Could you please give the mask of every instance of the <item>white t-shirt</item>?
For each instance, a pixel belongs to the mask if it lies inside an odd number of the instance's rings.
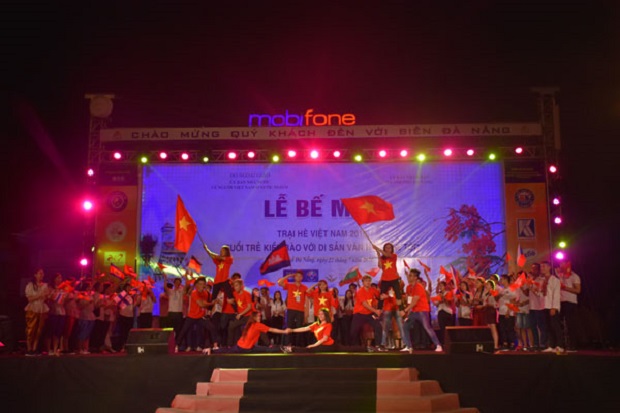
[[[576,285],[581,284],[580,278],[575,272],[571,272],[571,275],[568,277],[560,277],[560,281],[562,286],[566,286],[573,289]],[[560,290],[560,300],[563,302],[568,302],[572,303],[577,304],[578,302],[577,294],[563,290]]]
[[[516,294],[509,288],[500,288],[498,295],[498,311],[499,315],[510,315],[510,316],[514,315],[514,311],[510,310],[506,305],[511,302],[516,298]]]
[[[166,290],[169,297],[168,312],[183,313],[183,304],[184,288],[182,285],[178,288],[174,288]]]
[[[538,285],[532,285],[529,291],[530,310],[545,310],[545,298],[541,290],[545,280],[544,276],[539,276],[533,281]]]

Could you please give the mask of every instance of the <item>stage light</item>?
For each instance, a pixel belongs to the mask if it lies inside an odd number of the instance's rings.
[[[253,151],[249,151],[247,154],[248,159],[254,159],[256,157],[256,153]]]
[[[554,223],[559,225],[560,224],[562,223],[562,218],[558,216],[554,218]]]
[[[312,150],[310,153],[310,157],[313,159],[317,159],[319,157],[319,153],[318,150]]]
[[[209,161],[209,157],[207,156],[203,156],[202,161],[204,163],[208,163]]]
[[[96,249],[94,245],[93,245],[90,250],[92,254],[93,253],[94,253]]]
[[[236,152],[228,152],[227,157],[230,160],[234,160],[238,157],[237,156]]]
[[[494,160],[496,159],[496,155],[494,153],[490,153],[488,157],[489,160]]]
[[[378,153],[379,157],[384,158],[387,156],[387,151],[385,150],[380,150]]]
[[[556,173],[557,171],[557,167],[554,165],[550,165],[549,168],[549,172],[552,173]]]
[[[444,156],[448,157],[452,156],[453,152],[452,149],[448,148],[443,151]]]
[[[189,158],[189,154],[184,152],[185,153],[180,154],[182,155],[180,156],[182,160],[187,161]]]
[[[475,153],[476,152],[472,149],[468,149],[466,152],[467,156],[473,156]]]
[[[163,160],[167,159],[168,156],[166,152],[160,152],[159,157],[162,161]]]
[[[144,164],[148,163],[148,158],[146,156],[142,156],[140,159],[140,162]]]
[[[558,247],[563,249],[567,247],[567,243],[565,241],[561,241],[558,243]]]
[[[515,153],[517,154],[521,154],[523,153],[523,149],[522,147],[519,147],[515,148]]]
[[[287,152],[287,156],[290,158],[292,158],[296,157],[297,154],[295,150],[290,150]]]
[[[335,150],[333,153],[334,158],[340,158],[341,156],[341,152],[339,150]]]
[[[555,258],[560,261],[561,261],[565,259],[565,255],[562,251],[558,251],[557,253],[556,251]]]
[[[85,200],[82,205],[82,206],[85,211],[89,211],[92,210],[94,205],[92,201],[88,200]]]
[[[87,176],[92,177],[94,176],[94,170],[91,168],[90,167],[87,171]]]
[[[404,149],[400,151],[400,155],[402,158],[406,158],[408,155],[408,151],[405,149]]]
[[[354,154],[353,160],[357,162],[361,162],[363,159],[362,155],[360,154],[356,154],[355,156]]]
[[[86,267],[88,264],[88,259],[84,258],[81,258],[79,262],[81,266]]]
[[[122,158],[122,154],[119,152],[114,152],[113,157],[116,160],[120,160]]]
[[[272,162],[276,163],[280,161],[280,159],[279,155],[276,154],[272,156]]]
[[[554,197],[552,201],[553,205],[559,205],[560,203],[560,199],[558,197]]]
[[[418,161],[422,162],[426,160],[426,155],[422,153],[421,153],[417,155],[416,158]]]

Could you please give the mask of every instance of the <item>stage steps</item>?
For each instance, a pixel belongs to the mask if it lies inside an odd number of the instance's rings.
[[[179,394],[174,398],[171,408],[159,408],[156,413],[219,412],[225,413],[250,412],[375,412],[379,413],[410,412],[478,413],[477,408],[461,408],[457,394],[443,392],[438,382],[430,380],[419,380],[418,370],[411,368],[377,369],[355,368],[334,369],[324,368],[299,368],[295,369],[214,369],[210,382],[201,382],[196,384],[196,394]]]

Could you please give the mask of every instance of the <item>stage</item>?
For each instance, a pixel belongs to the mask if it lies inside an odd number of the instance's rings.
[[[196,353],[153,355],[76,355],[27,357],[14,355],[0,356],[0,387],[2,394],[2,410],[9,412],[70,412],[74,411],[152,413],[159,407],[168,407],[176,394],[195,393],[197,381],[209,381],[214,368],[339,368],[382,368],[413,367],[419,370],[421,379],[439,381],[444,392],[459,393],[461,406],[476,407],[482,412],[525,412],[594,411],[598,412],[615,411],[620,405],[617,374],[620,368],[620,353],[591,351],[561,355],[541,353],[451,354],[420,352],[411,355],[394,352],[384,353],[338,353],[322,354],[216,355],[206,356]]]

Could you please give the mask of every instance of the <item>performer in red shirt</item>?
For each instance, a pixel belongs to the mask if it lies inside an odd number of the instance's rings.
[[[316,342],[307,346],[304,348],[300,348],[288,346],[283,347],[284,352],[328,352],[339,351],[338,346],[331,337],[332,327],[330,313],[326,308],[319,309],[318,317],[318,321],[308,326],[286,330],[295,333],[312,332],[316,338]]]
[[[410,338],[410,333],[414,325],[416,320],[420,322],[428,335],[436,347],[435,351],[442,352],[442,347],[433,329],[430,324],[429,315],[430,311],[430,307],[426,290],[420,281],[420,270],[412,268],[409,273],[408,278],[409,284],[406,289],[408,306],[403,311],[403,318],[405,318],[404,333],[403,341],[405,342],[405,347],[402,351],[412,352],[412,344]]]
[[[286,330],[272,328],[262,323],[261,322],[261,312],[252,312],[244,328],[241,336],[234,347],[227,349],[222,349],[212,351],[215,353],[263,353],[280,352],[281,350],[278,346],[274,347],[269,347],[257,345],[259,339],[262,333],[288,334]],[[202,353],[208,355],[212,353],[211,349],[205,349]]]
[[[286,303],[287,311],[287,328],[297,328],[302,327],[305,323],[305,311],[307,287],[301,283],[303,279],[303,275],[300,271],[295,273],[284,276],[277,281],[278,285],[287,291],[287,299]],[[293,345],[298,346],[305,346],[305,337],[301,336],[293,337]],[[289,283],[288,278],[295,277],[295,283]],[[284,336],[285,345],[289,344],[288,336]]]
[[[242,279],[238,279],[233,282],[233,298],[228,299],[229,304],[236,304],[237,309],[237,313],[234,321],[230,322],[228,326],[228,347],[233,346],[234,342],[238,339],[240,331],[239,330],[248,322],[252,309],[253,311],[252,298],[250,293],[244,290],[244,285]]]
[[[212,307],[214,303],[211,301],[211,297],[209,293],[206,289],[206,277],[200,277],[195,280],[194,289],[190,295],[188,312],[179,336],[176,341],[178,343],[183,343],[185,338],[196,324],[198,327],[198,344],[196,351],[203,351],[202,347],[205,343],[204,330],[208,330],[216,347],[220,340],[219,334],[212,322],[206,316],[207,308]]]
[[[396,297],[396,302],[400,309],[402,309],[402,289],[400,285],[401,280],[397,268],[397,255],[394,251],[394,246],[390,243],[386,243],[382,249],[373,244],[372,245],[373,249],[377,252],[378,264],[382,271],[380,282],[380,294],[387,294],[390,289],[393,289]],[[379,310],[383,310],[383,299],[380,299],[378,305]]]
[[[233,258],[230,251],[230,247],[228,245],[224,245],[221,247],[220,254],[217,254],[212,251],[204,243],[204,248],[211,258],[216,267],[216,273],[212,293],[213,298],[218,296],[220,289],[224,290],[226,295],[226,299],[229,299],[233,297],[232,290],[229,280],[230,269],[233,262]]]
[[[362,329],[365,324],[370,324],[374,331],[374,339],[377,346],[374,349],[370,348],[369,350],[385,351],[385,348],[381,345],[382,341],[382,326],[378,319],[382,312],[376,308],[377,299],[379,298],[379,291],[375,288],[371,288],[371,277],[365,274],[362,279],[363,286],[359,288],[355,296],[355,303],[350,334],[350,344],[355,345],[360,343]]]
[[[320,310],[325,308],[329,310],[330,314],[334,314],[336,308],[338,304],[335,300],[333,295],[331,291],[329,291],[327,282],[324,280],[320,280],[318,283],[308,289],[306,295],[309,298],[313,299],[313,306],[314,314],[315,318],[318,317]]]

